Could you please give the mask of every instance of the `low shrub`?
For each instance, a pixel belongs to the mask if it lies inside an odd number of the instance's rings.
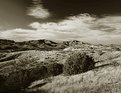
[[[63,65],[61,64],[56,63],[52,63],[50,64],[49,64],[46,66],[48,71],[48,75],[55,76],[61,74],[63,71]]]
[[[42,65],[40,66],[39,66],[35,68],[30,69],[29,72],[29,80],[32,82],[36,80],[45,78],[47,75],[47,67]]]
[[[49,64],[41,64],[35,67],[30,68],[26,69],[21,69],[21,70],[19,69],[18,71],[14,71],[11,73],[9,73],[9,75],[5,77],[3,76],[5,75],[1,75],[0,78],[0,93],[9,93],[7,92],[17,93],[21,91],[22,90],[23,90],[29,86],[30,84],[31,83],[36,80],[42,79],[46,78],[50,76],[54,76],[59,74],[62,73],[63,67],[62,69],[63,65],[56,63],[49,63],[51,64],[47,63]]]
[[[64,65],[64,74],[69,75],[77,74],[85,72],[94,68],[95,67],[95,63],[92,57],[89,57],[86,53],[82,53],[78,52],[79,53],[75,53],[70,56],[66,61]]]

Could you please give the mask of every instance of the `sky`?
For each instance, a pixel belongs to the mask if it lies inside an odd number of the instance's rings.
[[[119,0],[0,0],[0,39],[8,39],[18,41],[25,41],[32,40],[45,39],[61,41],[72,40],[78,40],[86,42],[94,43],[113,44],[121,44],[121,1]]]

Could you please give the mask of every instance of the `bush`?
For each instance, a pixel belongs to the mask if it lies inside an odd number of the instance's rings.
[[[47,75],[47,68],[44,66],[39,66],[35,68],[29,70],[29,80],[32,82],[36,80],[45,78]]]
[[[39,67],[28,69],[18,71],[14,72],[9,75],[4,83],[5,87],[4,85],[4,89],[6,89],[6,91],[16,92],[14,91],[18,92],[22,90],[20,89],[24,89],[30,85],[30,83],[31,83],[36,80],[45,78],[45,75],[47,72],[46,68],[43,66],[39,66]]]
[[[95,67],[95,63],[92,57],[90,57],[85,53],[75,53],[71,55],[66,61],[64,65],[64,74],[69,75],[77,74],[85,72],[94,68]]]
[[[26,88],[24,87],[30,83],[28,80],[29,76],[28,74],[28,70],[21,70],[19,71],[18,71],[11,73],[10,74],[7,78],[5,82],[5,88],[8,93],[8,91],[13,92],[19,92],[20,90]]]
[[[61,64],[56,63],[53,63],[49,64],[46,66],[48,71],[48,74],[51,76],[55,76],[61,74],[63,71],[63,65]]]
[[[21,69],[21,70],[10,73],[9,74],[8,76],[4,77],[4,75],[0,75],[0,93],[9,93],[7,92],[17,93],[21,91],[23,89],[27,88],[30,84],[31,83],[36,80],[42,79],[46,78],[50,76],[54,76],[59,74],[62,73],[63,69],[63,67],[62,69],[63,65],[56,63],[49,63],[51,64],[47,63],[49,64],[41,64],[35,67],[27,69]]]

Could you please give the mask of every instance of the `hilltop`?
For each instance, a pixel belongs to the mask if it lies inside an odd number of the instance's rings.
[[[60,50],[70,47],[75,47],[76,45],[76,49],[77,48],[81,46],[86,45],[91,47],[95,46],[99,47],[97,46],[101,47],[99,46],[105,46],[100,44],[96,45],[87,43],[75,40],[69,41],[56,42],[49,40],[42,39],[40,40],[22,41],[24,42],[16,42],[12,40],[0,39],[0,51],[3,52],[12,52],[19,51],[34,50],[48,51],[55,50]],[[109,47],[116,48],[120,50],[121,45],[115,45],[114,44],[106,46]]]
[[[32,50],[46,50],[44,51],[53,50],[58,50],[63,49],[69,46],[76,45],[80,43],[79,41],[68,41],[57,43],[59,42],[54,42],[50,40],[40,39],[42,40],[36,40],[26,41],[20,42],[16,42],[12,40],[0,39],[0,51],[2,52],[6,51],[7,52],[19,51]]]

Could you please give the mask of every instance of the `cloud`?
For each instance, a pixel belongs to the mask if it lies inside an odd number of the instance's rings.
[[[50,22],[44,23],[34,22],[29,25],[32,28],[34,28],[34,30],[27,29],[23,29],[19,28],[11,30],[3,31],[0,32],[0,38],[2,38],[13,39],[17,41],[34,40],[41,39],[58,40],[77,40],[94,43],[120,43],[121,38],[121,16],[106,16],[102,18],[99,18],[93,17],[87,14],[81,14],[77,16],[73,16],[69,17],[66,19],[57,23],[55,22]]]
[[[89,29],[86,27],[89,27],[89,24],[86,23],[88,23],[95,19],[96,18],[91,17],[87,14],[79,14],[81,15],[69,17],[66,19],[62,21],[57,23],[53,22],[44,23],[34,22],[31,24],[30,25],[32,28],[40,30],[38,29],[47,29],[45,30],[49,29],[47,30],[63,31],[64,29],[64,31],[68,31],[75,30],[77,27],[78,29],[81,28],[80,30]]]
[[[43,7],[42,2],[41,4],[41,0],[33,0],[33,6],[28,8],[28,10],[27,15],[32,16],[36,18],[39,18],[44,19],[49,17],[50,15],[49,11]]]
[[[46,23],[40,24],[42,23],[35,22],[29,25],[33,28],[37,30],[35,31],[44,31],[46,33],[53,33],[55,35],[54,38],[60,40],[71,40],[75,39],[87,41],[93,40],[97,39],[95,40],[100,40],[100,37],[102,40],[102,34],[106,33],[105,32],[94,30],[91,29],[90,26],[95,23],[92,22],[96,19],[86,14],[81,14],[81,15],[69,17],[70,18],[66,19],[63,21],[56,23],[52,22]],[[104,37],[103,38],[104,40]]]
[[[121,28],[120,24],[121,26],[121,16],[105,16],[104,18],[100,18],[95,20],[93,26],[92,24],[92,29],[96,29],[107,32],[111,32],[115,33],[116,32],[120,32]]]

